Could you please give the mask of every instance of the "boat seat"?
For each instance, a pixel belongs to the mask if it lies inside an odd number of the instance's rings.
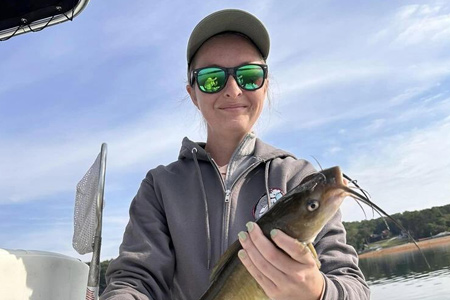
[[[86,288],[89,268],[87,264],[77,259],[64,255],[56,253],[42,251],[16,250],[0,249],[0,299],[5,300],[85,300]]]

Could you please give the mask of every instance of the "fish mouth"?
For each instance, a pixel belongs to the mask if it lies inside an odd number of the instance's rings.
[[[324,178],[327,182],[337,186],[344,186],[344,179],[343,174],[339,166],[336,166],[325,170],[323,170],[317,174],[323,174]]]

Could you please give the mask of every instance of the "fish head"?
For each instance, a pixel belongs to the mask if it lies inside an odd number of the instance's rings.
[[[333,167],[311,175],[304,179],[301,185],[298,186],[298,191],[289,192],[288,199],[289,208],[285,206],[283,220],[283,226],[288,234],[298,239],[303,242],[309,243],[313,242],[317,235],[331,218],[335,215],[344,199],[348,194],[345,189],[346,185],[344,182],[342,173],[339,167]]]

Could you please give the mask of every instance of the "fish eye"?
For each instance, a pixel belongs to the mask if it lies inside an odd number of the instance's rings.
[[[310,199],[312,200],[308,200],[307,204],[307,208],[310,212],[314,211],[319,208],[320,205],[318,200]]]

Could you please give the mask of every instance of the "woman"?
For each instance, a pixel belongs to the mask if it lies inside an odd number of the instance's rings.
[[[338,212],[317,237],[315,244],[322,266],[319,270],[313,257],[306,251],[302,252],[295,240],[279,230],[270,242],[253,221],[267,210],[266,203],[272,203],[315,171],[311,164],[264,143],[251,132],[262,111],[268,88],[268,68],[265,63],[269,52],[269,37],[263,24],[254,16],[239,10],[223,10],[210,15],[200,22],[191,34],[187,50],[189,84],[186,88],[195,106],[199,109],[207,124],[207,143],[196,143],[184,138],[177,162],[149,171],[130,207],[130,217],[118,258],[111,262],[107,272],[107,288],[100,299],[199,299],[208,286],[211,268],[227,248],[239,236],[243,249],[238,257],[271,299],[368,299],[368,288],[357,265],[357,256],[353,248],[345,244],[345,232]]]

